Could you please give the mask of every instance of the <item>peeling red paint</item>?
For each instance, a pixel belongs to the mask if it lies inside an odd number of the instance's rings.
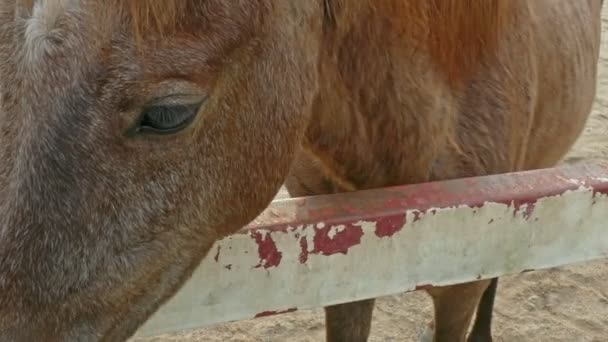
[[[252,231],[252,236],[258,246],[258,254],[260,259],[260,263],[255,267],[258,268],[262,267],[266,269],[278,266],[280,264],[282,257],[282,253],[278,249],[274,240],[272,239],[271,232],[267,231]]]
[[[333,237],[330,236],[330,232],[337,226],[330,225],[316,230],[315,235],[313,239],[314,243],[314,249],[311,253],[325,255],[342,254],[346,254],[351,247],[360,244],[363,231],[360,226],[349,225],[345,225],[343,231],[336,231]]]
[[[406,212],[412,212],[411,221],[419,220],[425,215],[436,213],[437,208],[454,208],[460,205],[465,205],[471,208],[482,208],[487,203],[499,203],[510,205],[513,211],[527,220],[533,219],[536,201],[541,198],[558,195],[570,190],[577,190],[582,182],[594,190],[594,195],[608,194],[608,183],[605,178],[608,171],[608,163],[595,165],[572,166],[507,174],[458,179],[338,194],[317,196],[283,201],[279,204],[271,205],[266,212],[244,230],[238,233],[251,234],[258,245],[258,255],[261,260],[259,267],[269,268],[279,265],[283,256],[272,239],[273,232],[288,233],[298,231],[295,238],[301,249],[299,259],[301,263],[307,262],[309,254],[331,255],[339,253],[346,254],[351,247],[360,243],[363,233],[357,222],[363,221],[376,222],[375,235],[379,238],[390,238],[406,226]],[[325,221],[328,227],[299,230],[307,226],[314,226]],[[346,227],[343,231],[335,231],[330,235],[331,227],[342,224]],[[488,224],[494,223],[494,218],[489,218]],[[216,256],[219,260],[219,249]]]
[[[362,221],[374,224],[364,226],[371,246],[378,247],[386,244],[377,242],[379,238],[397,242],[398,232],[410,228],[406,225],[434,213],[436,208],[447,214],[453,213],[470,215],[472,211],[480,221],[498,227],[497,222],[509,221],[514,210],[519,219],[531,220],[542,216],[540,211],[534,213],[537,199],[558,195],[572,189],[579,189],[576,184],[571,184],[577,172],[584,173],[585,169],[571,169],[576,171],[566,171],[554,170],[533,172],[520,175],[501,175],[410,186],[353,193],[347,195],[337,194],[330,197],[320,196],[301,201],[292,201],[273,204],[282,210],[271,210],[244,233],[240,237],[250,244],[255,241],[258,256],[242,256],[248,251],[235,249],[240,265],[226,265],[229,246],[224,245],[223,252],[218,248],[215,254],[216,267],[236,270],[225,274],[238,274],[244,265],[259,264],[260,271],[283,264],[284,272],[291,272],[292,263],[296,264],[296,271],[307,277],[321,277],[317,272],[311,272],[295,260],[287,260],[298,258],[300,263],[307,264],[310,253],[319,255],[350,254],[356,250],[351,248],[367,240],[363,238],[364,231],[357,223]],[[473,209],[457,209],[460,205],[472,208],[483,208],[488,203],[501,203],[509,206],[506,213],[500,209],[495,218],[488,217],[489,211]],[[599,188],[593,193],[608,193],[608,181],[597,181],[592,186]],[[413,291],[427,291],[436,287],[423,281],[419,286],[406,286]],[[295,308],[282,311],[264,311],[254,317],[263,317],[296,311]],[[607,175],[608,167],[586,172]],[[328,268],[334,262],[325,259],[322,267]],[[251,312],[257,312],[278,306],[259,307]],[[471,275],[478,279],[489,274],[484,272],[481,277],[478,273]],[[484,271],[495,272],[501,265]],[[334,229],[339,224],[343,224],[344,230]],[[340,284],[328,283],[326,289]],[[567,177],[555,178],[563,173]],[[322,255],[310,258],[323,259]],[[286,308],[292,305],[288,304],[278,308]],[[288,273],[274,274],[281,277]],[[219,260],[221,252],[225,259]],[[458,277],[443,280],[453,281]],[[310,298],[316,295],[313,290]],[[524,269],[523,273],[533,271]],[[339,292],[340,288],[331,290]],[[347,260],[354,263],[358,260]],[[286,242],[278,245],[274,243]]]
[[[593,188],[593,196],[594,198],[599,195],[608,195],[608,189],[605,189]]]
[[[531,219],[534,211],[533,205],[538,199],[549,196],[559,195],[569,190],[577,190],[583,183],[592,188],[595,194],[608,194],[608,183],[605,176],[608,171],[608,162],[587,165],[565,166],[558,168],[448,180],[347,193],[309,197],[302,199],[284,200],[278,205],[270,207],[266,212],[248,226],[249,230],[261,228],[273,231],[286,231],[295,225],[306,225],[321,222],[335,222],[338,217],[341,223],[352,223],[362,220],[378,222],[385,219],[390,220],[398,214],[417,209],[422,214],[431,212],[433,208],[452,208],[459,205],[466,205],[471,208],[481,208],[487,203],[500,203],[514,206],[519,209],[524,203],[529,205],[523,214],[526,219]],[[380,235],[391,234],[393,229],[384,227],[378,231]]]
[[[380,238],[387,237],[391,237],[398,232],[403,229],[403,228],[406,223],[406,214],[399,216],[387,217],[386,219],[378,221],[376,227],[375,231],[375,235]]]
[[[347,254],[350,248],[361,243],[361,239],[363,235],[363,231],[361,227],[353,224],[345,224],[343,230],[339,231],[336,229],[341,225],[328,225],[314,230],[314,235],[312,239],[314,244],[313,250],[309,251],[308,241],[306,240],[306,236],[301,237],[300,242],[301,252],[299,258],[300,262],[303,263],[307,262],[309,254],[323,255],[328,256],[336,254]]]
[[[280,311],[266,311],[259,313],[254,316],[254,318],[259,318],[271,316],[281,314],[289,313],[297,311],[297,308],[291,308],[286,310]]]

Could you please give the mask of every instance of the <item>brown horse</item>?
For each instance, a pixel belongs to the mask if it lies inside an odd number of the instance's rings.
[[[284,181],[293,196],[328,193],[553,166],[562,158],[581,132],[594,99],[600,30],[600,0],[352,0],[160,0],[0,0],[0,341],[122,341],[130,337],[142,323],[179,289],[218,238],[237,230],[263,211]],[[435,304],[434,342],[463,341],[488,280],[474,283],[428,290]],[[326,308],[328,341],[367,341],[374,300]],[[490,340],[489,328],[494,286],[483,302],[483,316],[471,339]]]

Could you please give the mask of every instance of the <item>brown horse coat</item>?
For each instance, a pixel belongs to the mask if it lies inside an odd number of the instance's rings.
[[[326,193],[551,166],[565,154],[582,130],[594,99],[600,31],[600,0],[434,0],[430,1],[262,0],[177,0],[155,1],[113,0],[0,0],[0,309],[0,341],[121,341],[127,339],[159,306],[178,290],[218,237],[234,232],[262,211],[284,181],[293,195]],[[487,281],[429,290],[435,305],[435,342],[462,341]],[[365,341],[369,333],[373,300],[327,308],[328,337],[329,341]]]

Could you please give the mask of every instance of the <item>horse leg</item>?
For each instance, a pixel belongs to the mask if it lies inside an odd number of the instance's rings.
[[[331,306],[325,308],[326,320],[326,342],[367,342],[371,328],[372,315],[375,299],[361,301]]]
[[[491,280],[483,280],[470,283],[428,289],[427,292],[433,299],[434,309],[435,315],[432,327],[428,327],[434,332],[427,331],[423,337],[421,342],[465,342],[467,332],[481,298],[491,282]]]
[[[486,290],[485,290],[478,307],[475,322],[472,330],[468,338],[468,342],[493,342],[492,333],[492,324],[494,304],[498,282],[498,278],[494,278]]]

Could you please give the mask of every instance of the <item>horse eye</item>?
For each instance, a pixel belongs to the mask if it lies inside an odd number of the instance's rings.
[[[154,105],[145,107],[141,114],[139,122],[135,130],[136,133],[145,133],[168,134],[175,133],[189,126],[194,120],[200,108],[202,103],[184,105],[179,104],[165,105]]]

